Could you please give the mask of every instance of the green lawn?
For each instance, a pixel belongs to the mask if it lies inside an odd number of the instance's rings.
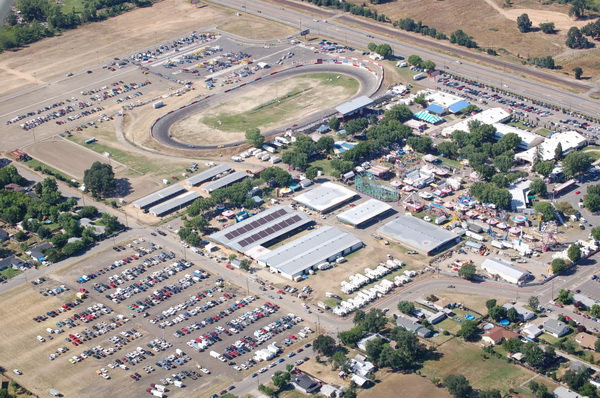
[[[185,168],[188,163],[184,163],[158,162],[154,159],[141,155],[137,155],[114,147],[110,145],[103,144],[98,142],[88,145],[84,144],[86,138],[74,135],[68,139],[77,143],[102,155],[106,152],[110,153],[112,159],[127,166],[134,176],[139,175],[153,174],[157,176],[169,176],[175,174],[179,175]]]
[[[7,268],[7,269],[0,271],[0,273],[10,279],[20,274],[21,272],[21,271],[13,269],[14,268]]]
[[[359,85],[358,81],[349,76],[340,74],[323,72],[298,76],[288,80],[313,79],[318,81],[318,85],[313,87],[308,84],[302,83],[290,91],[278,93],[277,98],[269,100],[248,111],[239,113],[221,114],[204,118],[202,122],[213,128],[227,132],[239,132],[254,128],[261,128],[288,118],[297,116],[300,110],[309,106],[314,106],[325,99],[327,87],[342,87],[349,98],[358,91]],[[277,87],[274,84],[270,86]]]
[[[600,147],[596,146],[589,146],[585,148],[581,151],[588,153],[587,154],[595,160],[596,160],[600,159]]]
[[[513,122],[507,123],[508,125],[522,129],[528,131],[532,131],[532,129],[526,126],[521,122],[520,121],[518,122]]]
[[[63,13],[69,13],[74,9],[76,13],[80,13],[83,11],[84,7],[84,1],[82,0],[62,0],[63,9]]]
[[[552,131],[548,129],[544,128],[540,128],[540,129],[535,130],[535,133],[540,135],[544,136],[544,137],[549,135]]]
[[[319,159],[321,160],[317,160],[310,163],[310,166],[320,167],[323,171],[323,174],[331,176],[334,170],[331,164],[330,160],[324,159]]]
[[[432,360],[425,362],[421,373],[430,379],[436,378],[441,379],[450,374],[460,374],[465,376],[475,389],[497,389],[507,394],[510,388],[520,391],[519,385],[535,375],[534,373],[509,363],[503,358],[498,358],[485,353],[477,343],[468,343],[456,338],[438,347],[437,351],[442,354],[440,360]]]
[[[405,79],[407,83],[409,83],[413,85],[414,91],[416,91],[420,90],[423,86],[419,85],[418,82],[413,80],[413,76],[419,73],[419,72],[412,71],[409,67],[404,67],[402,68],[396,67],[396,61],[388,61],[390,65],[394,67],[395,68],[397,73],[398,73]]]

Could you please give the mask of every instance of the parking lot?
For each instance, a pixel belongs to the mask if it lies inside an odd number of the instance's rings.
[[[164,237],[150,237],[115,243],[114,247],[77,265],[68,271],[27,286],[26,301],[32,303],[19,322],[6,317],[14,328],[31,330],[31,333],[15,334],[11,342],[19,344],[24,356],[19,360],[4,358],[4,362],[22,370],[28,376],[49,372],[54,378],[42,378],[41,383],[70,395],[93,391],[100,393],[139,395],[153,384],[169,385],[169,396],[188,395],[192,392],[208,396],[234,385],[245,377],[277,369],[284,361],[293,362],[314,333],[299,317],[281,309],[277,301],[246,294],[242,289],[205,270],[200,263],[181,258],[175,252],[181,248],[170,250]],[[262,361],[255,357],[257,350],[263,350],[263,356],[270,345],[286,351],[264,357]],[[74,293],[85,293],[85,298],[75,298]],[[37,322],[38,328],[31,328],[31,322]],[[86,382],[74,383],[73,378]],[[59,377],[64,372],[70,376]]]

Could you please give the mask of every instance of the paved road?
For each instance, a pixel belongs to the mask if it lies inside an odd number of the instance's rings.
[[[599,89],[597,87],[536,69],[503,61],[497,58],[472,52],[457,46],[415,35],[366,20],[351,17],[341,12],[322,9],[306,4],[284,0],[277,2],[284,7],[273,7],[272,3],[265,3],[258,0],[252,2],[246,11],[293,25],[303,29],[309,28],[321,36],[329,37],[339,42],[357,47],[366,48],[369,42],[388,43],[393,47],[395,53],[406,56],[416,54],[433,61],[439,66],[445,65],[450,72],[496,86],[541,101],[550,103],[595,117],[600,117],[600,109],[597,101],[588,97],[587,93]],[[244,10],[241,2],[234,0],[223,0],[218,3],[239,10]],[[584,93],[579,94],[552,86],[541,84],[539,80],[547,81],[555,85],[565,86]],[[366,37],[365,30],[373,33],[372,38]],[[481,65],[475,62],[485,62],[495,68]],[[462,64],[456,64],[457,57],[462,57]],[[314,15],[322,19],[317,22],[313,21]],[[438,53],[441,49],[445,53]]]
[[[331,71],[337,74],[349,75],[357,79],[360,84],[360,89],[356,96],[365,95],[370,96],[378,92],[378,79],[372,74],[363,68],[353,68],[348,65],[329,64],[305,65],[280,72],[275,75],[266,75],[256,82],[242,84],[245,86],[234,91],[218,93],[187,107],[168,114],[153,125],[151,131],[151,136],[164,146],[179,149],[211,149],[217,147],[213,145],[191,145],[172,139],[169,133],[171,127],[176,123],[201,111],[220,104],[232,97],[257,86],[269,84],[295,76],[313,72],[326,72]],[[313,122],[331,114],[334,109],[325,109],[308,115],[296,123],[302,125]],[[285,132],[286,127],[266,132],[266,137]],[[246,143],[244,141],[225,144],[224,147],[233,147]]]

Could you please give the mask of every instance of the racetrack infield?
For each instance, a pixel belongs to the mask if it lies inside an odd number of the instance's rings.
[[[116,175],[126,170],[125,166],[109,159],[91,150],[69,141],[61,138],[52,138],[32,144],[24,149],[30,156],[78,180],[82,180],[85,170],[89,169],[94,162],[98,161],[102,163],[111,164]]]
[[[322,72],[302,75],[262,86],[258,86],[226,102],[184,119],[173,126],[170,131],[173,138],[181,142],[204,145],[221,144],[243,140],[245,131],[251,128],[258,128],[263,132],[293,123],[302,117],[323,109],[339,105],[352,97],[359,91],[360,85],[358,81],[348,75]]]

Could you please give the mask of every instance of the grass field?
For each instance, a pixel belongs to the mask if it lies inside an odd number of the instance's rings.
[[[369,389],[361,391],[358,396],[362,398],[377,397],[415,397],[448,398],[452,396],[444,389],[436,386],[425,378],[414,374],[399,374],[389,373],[381,376],[381,382]]]
[[[32,159],[24,163],[32,169],[34,169],[39,166],[43,169],[48,169],[54,173],[57,174],[61,175],[67,180],[69,180],[73,178],[73,177],[66,174],[36,159]]]
[[[537,134],[541,135],[545,137],[549,135],[552,131],[548,129],[544,128],[540,128],[534,131]]]
[[[319,167],[322,169],[324,175],[332,176],[332,173],[334,170],[332,166],[330,161],[326,159],[319,159],[321,160],[317,160],[310,163],[310,166]]]
[[[256,17],[247,14],[243,14],[235,19],[229,21],[222,25],[217,26],[217,29],[242,37],[255,40],[262,40],[277,39],[291,35],[296,34],[298,31],[290,26],[282,24]],[[72,1],[80,1],[78,0],[69,0]]]
[[[290,91],[277,93],[277,84],[272,84],[270,91],[277,94],[272,100],[258,105],[252,109],[241,113],[225,113],[207,117],[202,121],[209,127],[227,132],[236,132],[245,131],[252,128],[258,128],[278,122],[286,115],[297,117],[299,110],[323,97],[323,91],[330,87],[340,87],[346,96],[352,96],[358,89],[358,82],[352,77],[330,73],[316,73],[296,77],[289,80],[299,82]],[[312,80],[313,84],[303,81],[307,79]]]
[[[519,128],[523,130],[530,131],[532,131],[532,128],[525,126],[522,122],[518,121],[520,122],[513,122],[507,123],[508,125]]]
[[[169,176],[173,174],[179,174],[188,167],[188,163],[178,162],[158,162],[154,159],[122,150],[110,145],[104,144],[100,142],[96,142],[86,147],[100,154],[110,153],[112,159],[129,167],[125,173],[134,177],[142,175],[151,174],[161,177],[164,176]],[[73,135],[68,139],[79,144],[84,144],[85,138]]]
[[[0,274],[5,276],[10,279],[20,274],[21,272],[21,271],[11,268],[7,268],[7,269],[0,271]]]
[[[430,379],[435,378],[442,379],[449,374],[462,374],[468,379],[473,387],[479,389],[497,389],[505,393],[511,388],[521,392],[520,384],[533,377],[535,373],[509,363],[502,359],[486,355],[478,344],[468,343],[456,338],[438,348],[438,352],[442,354],[441,359],[427,361],[420,372]]]

